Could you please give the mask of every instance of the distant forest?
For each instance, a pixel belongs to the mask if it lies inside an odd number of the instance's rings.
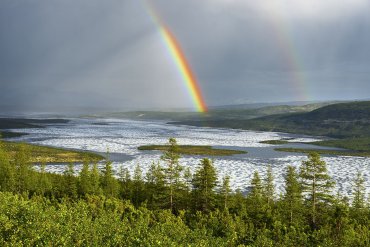
[[[179,163],[178,146],[176,140],[171,138],[168,149],[164,150],[160,161],[154,162],[144,177],[140,165],[136,166],[133,176],[127,169],[120,169],[117,179],[114,175],[111,162],[105,161],[103,170],[99,170],[97,164],[86,160],[81,171],[77,175],[73,164],[69,164],[63,175],[45,172],[46,164],[42,164],[40,170],[36,171],[31,161],[32,153],[25,144],[12,156],[0,146],[0,246],[293,246],[370,246],[370,205],[365,193],[365,180],[360,172],[354,177],[351,198],[346,198],[339,194],[333,195],[334,182],[327,173],[326,164],[317,153],[310,153],[299,169],[288,165],[285,175],[285,193],[277,195],[274,186],[274,175],[269,167],[265,178],[254,172],[249,192],[245,195],[240,191],[233,191],[229,184],[230,178],[226,176],[219,181],[217,171],[210,160],[206,158],[201,160],[194,174]]]

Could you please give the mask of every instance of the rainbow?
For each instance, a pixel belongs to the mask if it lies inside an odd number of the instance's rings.
[[[182,49],[180,44],[174,35],[169,28],[163,21],[155,10],[155,8],[146,2],[146,8],[148,12],[152,18],[159,28],[160,33],[169,52],[178,69],[185,84],[189,94],[198,112],[207,112],[207,106],[204,99],[203,95],[195,75],[189,64],[187,59]]]
[[[292,88],[294,89],[297,100],[306,101],[310,99],[309,94],[310,96],[309,90],[307,87],[307,79],[303,69],[305,64],[298,58],[300,57],[296,47],[295,46],[292,38],[289,31],[289,27],[287,23],[284,23],[284,18],[282,15],[282,9],[275,3],[273,15],[270,18],[271,26],[275,35],[278,44],[282,52],[284,61],[282,62],[288,66],[289,66],[290,72],[290,77]]]

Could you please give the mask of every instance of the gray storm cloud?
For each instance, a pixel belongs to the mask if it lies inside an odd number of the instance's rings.
[[[366,0],[291,1],[285,0],[270,1],[230,0],[172,0],[152,1],[181,44],[203,90],[207,103],[211,105],[238,103],[250,101],[271,101],[349,99],[367,98],[370,90],[370,18],[368,14],[370,3]],[[76,107],[118,109],[156,107],[170,108],[177,107],[192,107],[192,103],[176,67],[163,42],[157,27],[148,14],[144,1],[92,0],[24,0],[14,1],[0,1],[0,106],[26,110],[45,109],[49,110]],[[298,87],[302,87],[302,82],[298,83],[293,75],[298,73],[304,75],[304,87],[306,98],[296,94]],[[291,63],[293,55],[296,63]]]

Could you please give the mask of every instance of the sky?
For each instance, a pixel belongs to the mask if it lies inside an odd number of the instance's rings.
[[[345,100],[370,98],[370,0],[364,0],[189,0],[150,0],[150,4],[175,36],[180,44],[197,79],[208,106],[262,102]],[[0,110],[9,108],[21,111],[54,110],[84,108],[115,110],[164,108],[183,108],[194,109],[194,103],[173,58],[169,53],[158,26],[151,16],[147,2],[139,0],[0,0]]]

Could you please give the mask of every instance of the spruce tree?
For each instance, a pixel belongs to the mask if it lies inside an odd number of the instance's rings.
[[[71,163],[69,163],[67,168],[64,172],[64,177],[63,177],[65,182],[64,187],[64,193],[73,199],[77,198],[77,185],[75,175],[74,165]]]
[[[144,198],[144,183],[143,179],[142,170],[139,164],[137,164],[134,171],[133,182],[133,191],[132,200],[133,204],[137,207],[140,205]]]
[[[228,210],[228,204],[231,190],[230,185],[230,178],[227,174],[225,177],[224,175],[222,182],[221,193],[220,193],[222,197],[223,203],[222,202],[224,210]]]
[[[91,193],[92,191],[92,186],[90,178],[89,162],[85,160],[83,164],[82,168],[80,172],[79,177],[78,192],[80,196],[83,196]]]
[[[365,192],[366,194],[365,185],[365,181],[361,172],[359,171],[358,171],[355,178],[353,182],[353,200],[352,204],[354,208],[359,209],[361,209],[365,207]]]
[[[263,190],[265,198],[266,198],[267,204],[269,207],[273,204],[274,200],[275,188],[274,181],[274,177],[273,175],[271,166],[268,166],[267,170],[267,174],[264,183]]]
[[[46,163],[42,163],[41,166],[40,172],[38,174],[39,178],[37,182],[37,192],[42,195],[43,195],[47,192],[51,191],[52,189],[52,184],[47,173],[46,172]]]
[[[293,218],[296,218],[298,213],[302,210],[302,191],[301,186],[299,180],[299,176],[297,172],[296,171],[295,167],[291,166],[287,166],[287,171],[285,177],[285,193],[283,197],[284,207],[284,211],[287,211],[289,216],[289,221],[291,225],[293,221]]]
[[[266,224],[267,218],[269,217],[271,218],[270,212],[266,213],[269,211],[267,206],[267,202],[264,191],[264,187],[258,171],[255,171],[252,178],[251,183],[251,188],[249,193],[247,197],[247,208],[246,208],[251,218],[253,218],[253,223],[259,226],[260,227],[262,227],[262,225]]]
[[[192,187],[192,174],[189,167],[187,167],[184,172],[184,176],[185,188],[187,192],[190,192]]]
[[[252,178],[251,183],[251,189],[249,194],[251,198],[255,199],[255,200],[260,202],[262,200],[263,196],[263,188],[261,179],[259,174],[258,171],[255,171]]]
[[[132,182],[130,173],[128,169],[121,166],[119,170],[119,179],[121,186],[121,192],[120,192],[122,200],[123,199],[131,199],[132,197]]]
[[[308,160],[302,162],[300,170],[300,176],[301,180],[302,190],[307,197],[311,208],[311,220],[314,227],[316,227],[317,213],[317,209],[320,203],[329,203],[333,201],[333,197],[330,192],[333,187],[334,187],[334,183],[331,178],[327,173],[327,170],[325,161],[321,160],[319,153],[313,152],[308,155]]]
[[[164,194],[165,186],[163,168],[157,162],[157,164],[153,162],[150,167],[146,175],[146,197],[148,201],[148,206],[152,208],[157,208],[163,206],[163,202],[165,199],[165,192]]]
[[[170,137],[169,142],[169,148],[165,151],[161,157],[161,159],[166,163],[166,167],[164,167],[164,171],[166,184],[168,188],[169,206],[170,209],[173,213],[174,209],[175,198],[179,190],[183,188],[184,186],[181,180],[181,174],[183,167],[179,164],[179,160],[180,156],[178,153],[178,145],[176,139]]]
[[[100,195],[102,192],[101,185],[100,187],[101,178],[98,166],[95,162],[91,170],[89,175],[90,177],[91,189],[91,193],[96,195]]]
[[[217,173],[215,168],[212,163],[209,159],[205,158],[201,160],[200,166],[195,173],[193,179],[193,190],[195,197],[195,204],[200,211],[208,212],[214,207],[215,199],[215,192],[214,190],[217,185]]]
[[[32,178],[31,173],[32,170],[30,164],[30,157],[31,157],[28,149],[27,148],[24,144],[20,144],[18,149],[15,155],[14,160],[16,171],[16,187],[18,192],[24,192],[29,190],[33,185],[32,183],[37,181],[31,181]]]
[[[14,164],[11,163],[10,158],[7,152],[4,151],[2,147],[2,142],[0,139],[0,190],[3,191],[14,191],[14,189],[16,185],[16,177]]]
[[[113,171],[112,168],[112,162],[108,160],[105,163],[104,170],[103,168],[101,180],[102,188],[104,192],[104,195],[112,197],[116,197],[118,193],[118,185],[117,181],[114,177]]]

